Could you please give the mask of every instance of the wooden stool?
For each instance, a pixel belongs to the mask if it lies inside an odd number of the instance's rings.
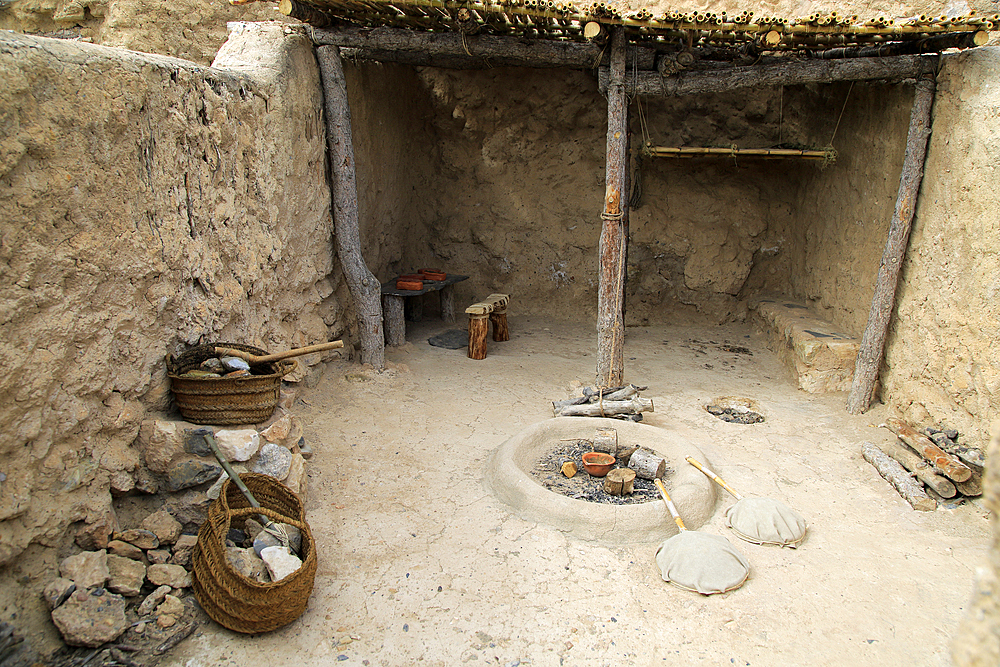
[[[487,333],[489,325],[488,321],[493,321],[493,339],[498,342],[509,340],[509,330],[507,318],[507,308],[510,298],[507,294],[492,294],[484,300],[471,305],[465,311],[469,316],[469,337],[468,358],[480,360],[485,359],[487,355]]]

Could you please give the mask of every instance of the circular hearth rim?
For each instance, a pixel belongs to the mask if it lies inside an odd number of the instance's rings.
[[[532,477],[530,470],[541,454],[553,442],[568,438],[591,438],[596,428],[616,428],[621,443],[637,443],[664,456],[675,472],[669,481],[671,496],[687,526],[695,530],[709,520],[714,512],[718,495],[713,482],[684,461],[684,456],[692,456],[710,465],[703,451],[695,444],[668,429],[621,420],[585,417],[558,417],[531,425],[506,441],[492,453],[485,466],[484,477],[487,488],[522,518],[546,524],[585,540],[608,542],[645,542],[661,540],[678,532],[662,502],[627,505],[601,504],[570,498],[549,490]]]

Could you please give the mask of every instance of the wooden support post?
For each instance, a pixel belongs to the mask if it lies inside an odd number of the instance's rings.
[[[469,334],[468,357],[472,359],[481,360],[486,358],[487,352],[488,314],[470,314],[469,319]]]
[[[612,33],[610,79],[607,94],[608,106],[607,156],[606,161],[606,192],[602,217],[603,222],[599,245],[598,327],[598,359],[596,381],[598,387],[605,388],[623,385],[624,363],[624,298],[628,217],[628,100],[625,90],[625,61],[627,38],[623,28],[615,27]]]
[[[506,306],[502,306],[495,309],[489,316],[490,321],[493,326],[493,340],[498,342],[509,341],[510,338],[507,317],[507,310]]]
[[[387,294],[383,296],[384,314],[385,337],[387,345],[395,347],[405,344],[405,340],[404,297]]]
[[[930,76],[919,80],[916,86],[896,204],[881,262],[867,325],[860,344],[847,409],[850,414],[861,414],[869,408],[875,388],[880,365],[883,359],[885,339],[894,305],[899,273],[904,260],[909,235],[922,179],[927,146],[931,130],[931,114],[935,90],[935,80]]]
[[[327,138],[331,185],[332,211],[334,220],[337,252],[354,304],[360,327],[361,362],[380,370],[385,367],[383,321],[380,283],[368,269],[361,254],[355,162],[346,83],[338,47],[323,47],[316,50],[325,100]]]
[[[440,301],[441,319],[446,322],[452,323],[456,321],[454,306],[454,285],[447,285],[440,290]]]

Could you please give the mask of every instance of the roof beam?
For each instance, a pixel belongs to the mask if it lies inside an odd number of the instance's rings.
[[[464,69],[473,69],[503,66],[518,67],[595,69],[607,56],[603,47],[590,43],[482,35],[465,35],[456,32],[436,33],[387,28],[366,29],[353,27],[335,30],[315,29],[310,31],[313,42],[318,45],[333,45],[357,50],[343,53],[348,57],[409,64]],[[627,59],[629,69],[652,70],[655,65],[655,52],[651,49],[632,46]]]
[[[755,88],[780,85],[785,86],[843,81],[914,78],[925,73],[935,73],[937,66],[938,56],[910,56],[875,57],[837,60],[798,60],[758,66],[731,67],[708,70],[693,70],[663,77],[657,72],[643,72],[631,73],[625,78],[628,95],[653,96],[681,96],[725,92],[745,88]],[[602,94],[607,91],[609,75],[607,67],[599,70],[599,83]]]

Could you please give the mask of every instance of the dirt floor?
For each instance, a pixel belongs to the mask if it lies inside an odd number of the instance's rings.
[[[881,408],[856,418],[844,411],[845,394],[811,396],[799,390],[757,335],[743,328],[683,326],[628,328],[625,380],[648,386],[656,407],[645,423],[672,427],[698,443],[723,477],[743,493],[780,498],[809,520],[808,538],[798,550],[755,546],[733,539],[752,564],[750,580],[737,591],[708,598],[664,584],[652,557],[658,543],[618,544],[579,541],[552,525],[525,522],[485,490],[482,470],[491,451],[523,428],[551,417],[550,401],[568,397],[594,381],[596,333],[592,322],[570,323],[511,316],[511,341],[489,344],[489,358],[473,362],[463,352],[429,347],[427,337],[453,327],[436,320],[407,325],[409,344],[386,354],[394,368],[380,375],[347,363],[331,363],[298,410],[315,453],[309,473],[309,522],[318,540],[320,564],[309,608],[298,622],[266,636],[242,636],[211,626],[181,644],[164,665],[454,665],[462,663],[506,665],[947,665],[952,637],[970,596],[974,568],[985,563],[988,532],[985,512],[974,502],[930,513],[914,512],[860,455],[860,442],[894,437],[876,426],[888,415]],[[731,394],[756,400],[767,422],[750,425],[724,423],[703,408],[715,398]],[[722,511],[732,501],[722,493],[713,518],[700,530],[728,535]],[[748,346],[753,355],[725,351],[726,346]],[[664,511],[664,537],[671,522]]]

